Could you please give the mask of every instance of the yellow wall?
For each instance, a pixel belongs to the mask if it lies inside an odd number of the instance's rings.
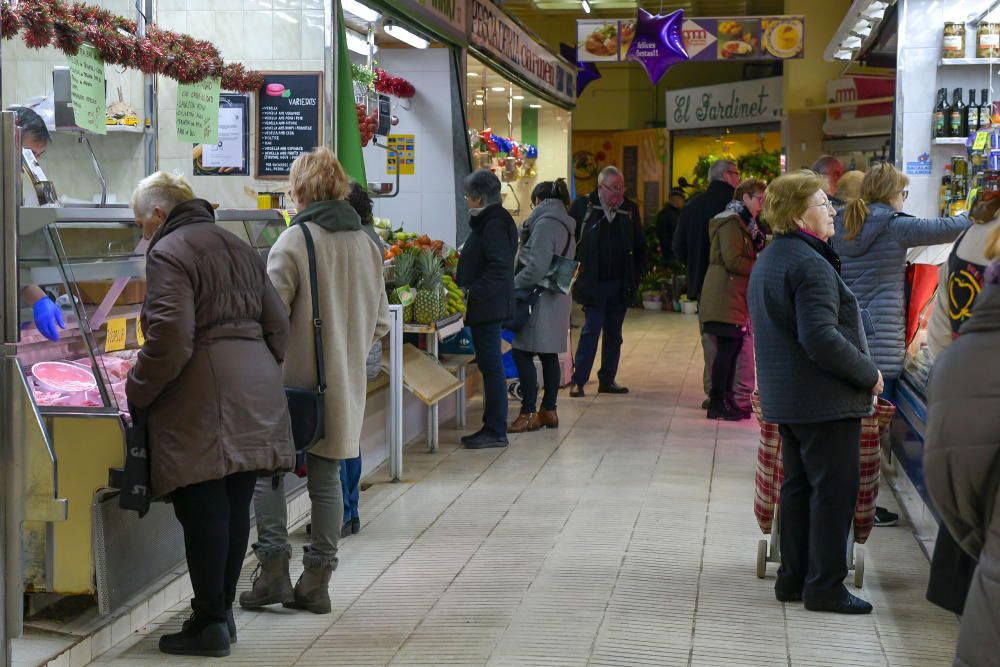
[[[672,172],[670,177],[675,185],[680,177],[685,177],[689,183],[694,181],[694,168],[700,156],[710,154],[734,159],[757,150],[761,147],[761,135],[757,133],[733,133],[722,138],[718,136],[673,136]],[[778,132],[763,133],[763,150],[768,151],[781,150],[781,138]]]

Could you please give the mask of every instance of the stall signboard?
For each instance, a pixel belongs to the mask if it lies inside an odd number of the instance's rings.
[[[795,59],[804,57],[805,16],[781,16],[717,18],[685,18],[682,27],[683,43],[691,61],[712,61],[719,60],[750,61]],[[605,62],[625,62],[635,31],[635,18],[629,19],[582,19],[577,21],[577,45],[578,61]]]
[[[257,95],[256,124],[256,174],[258,178],[284,179],[288,176],[293,162],[301,154],[321,145],[322,82],[323,76],[321,72],[264,72],[264,83]]]
[[[570,106],[575,103],[576,83],[576,68],[559,58],[533,39],[519,24],[488,0],[470,0],[469,41],[471,45],[532,87],[565,105]]]
[[[895,97],[896,83],[894,78],[863,76],[850,76],[827,81],[827,102],[838,105],[828,108],[823,128],[825,134],[832,136],[889,134],[891,130],[894,103],[891,99]],[[882,100],[872,104],[871,100]]]
[[[667,91],[666,123],[668,129],[675,130],[780,122],[782,115],[782,77],[767,78],[702,87]]]

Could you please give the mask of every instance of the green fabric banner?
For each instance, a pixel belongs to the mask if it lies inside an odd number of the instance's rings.
[[[338,157],[348,175],[367,189],[367,181],[358,125],[350,63],[347,46],[343,10],[338,2],[337,28],[338,32],[338,90],[334,92],[337,108],[337,149]]]
[[[521,133],[520,142],[538,146],[538,110],[525,105],[522,109],[521,116]]]

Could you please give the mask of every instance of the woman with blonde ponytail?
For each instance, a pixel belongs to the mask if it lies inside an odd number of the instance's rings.
[[[862,180],[859,197],[838,214],[835,220],[836,234],[830,243],[842,258],[842,278],[858,299],[860,307],[868,312],[874,330],[867,332],[872,356],[885,378],[885,397],[892,399],[894,382],[902,370],[905,347],[905,274],[907,253],[910,248],[952,242],[972,224],[967,215],[929,219],[916,218],[902,212],[907,195],[908,177],[886,162],[877,162],[870,167]]]

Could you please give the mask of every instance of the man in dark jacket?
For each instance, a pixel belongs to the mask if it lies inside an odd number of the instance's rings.
[[[638,206],[625,198],[624,177],[616,167],[607,167],[599,174],[597,191],[586,197],[579,198],[571,207],[571,213],[577,222],[577,259],[580,263],[579,274],[573,290],[574,299],[584,307],[586,320],[578,345],[570,395],[574,397],[584,396],[584,385],[588,382],[596,356],[598,343],[602,339],[602,365],[598,373],[600,393],[625,394],[628,389],[616,383],[622,340],[622,327],[628,306],[635,300],[639,281],[647,269],[647,247]]]
[[[824,182],[823,190],[827,195],[831,203],[839,210],[844,206],[844,202],[837,196],[837,189],[840,178],[844,175],[845,168],[842,161],[833,155],[824,154],[813,163],[811,170],[822,178]]]
[[[501,351],[501,326],[512,317],[514,304],[514,260],[517,248],[516,224],[508,211],[502,206],[500,181],[491,171],[483,169],[472,173],[465,180],[465,198],[471,214],[470,224],[471,232],[463,247],[457,270],[457,284],[467,289],[468,305],[466,320],[471,329],[477,364],[483,376],[484,392],[483,429],[462,439],[463,444],[470,449],[507,446],[507,391]]]
[[[672,243],[675,257],[687,266],[687,297],[692,300],[699,300],[707,271],[710,263],[709,256],[711,244],[709,233],[709,224],[714,217],[725,210],[740,182],[740,174],[735,162],[728,160],[716,160],[709,169],[709,185],[706,191],[694,197],[683,209]],[[748,375],[748,369],[753,365],[751,345],[744,345],[737,364],[735,392],[738,406],[742,409],[749,409],[749,395],[754,388],[745,388],[746,381],[740,381]],[[706,397],[712,394],[710,370],[713,366],[716,354],[715,340],[711,335],[702,333],[704,364],[703,384]],[[710,401],[707,397],[701,408],[707,409]]]
[[[672,241],[678,227],[681,211],[685,203],[685,196],[683,190],[677,189],[672,189],[669,195],[668,202],[657,215],[656,224],[656,234],[660,248],[662,265],[666,266],[676,258],[672,246]]]

